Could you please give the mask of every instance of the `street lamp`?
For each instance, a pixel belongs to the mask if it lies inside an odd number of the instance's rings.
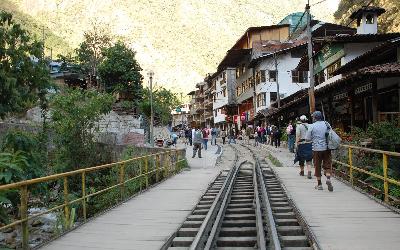
[[[151,69],[147,74],[149,78],[150,88],[150,106],[151,110],[150,123],[150,143],[151,147],[154,147],[154,140],[153,136],[154,122],[153,107],[153,103],[152,82],[154,74],[154,73]]]

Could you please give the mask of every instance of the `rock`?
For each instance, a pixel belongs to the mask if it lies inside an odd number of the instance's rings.
[[[44,224],[43,223],[40,219],[39,219],[37,219],[33,221],[31,225],[33,226],[31,227],[38,227]]]
[[[2,232],[5,233],[11,233],[14,229],[15,228],[10,227],[6,229]]]
[[[12,234],[9,234],[6,236],[5,243],[10,246],[11,245],[15,245],[16,241],[15,237],[12,236]]]

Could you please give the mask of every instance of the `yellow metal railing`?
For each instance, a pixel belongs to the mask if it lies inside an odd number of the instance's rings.
[[[20,189],[20,219],[6,225],[0,227],[0,231],[19,225],[21,225],[22,237],[22,249],[28,249],[29,234],[28,221],[40,216],[54,211],[60,209],[64,209],[64,214],[66,221],[69,221],[70,211],[70,205],[78,202],[82,202],[83,217],[85,222],[87,218],[87,199],[118,187],[120,188],[121,201],[125,199],[125,184],[144,177],[146,189],[149,185],[149,178],[155,175],[155,183],[159,182],[161,174],[165,178],[178,171],[178,163],[185,161],[185,150],[166,150],[166,151],[138,157],[118,162],[92,167],[79,169],[74,171],[66,172],[29,180],[3,185],[0,186],[0,191],[15,189]],[[60,180],[63,179],[63,204],[53,207],[45,211],[28,216],[28,207],[29,193],[28,195],[29,186],[50,181]],[[105,188],[89,194],[86,193],[86,174],[106,169],[114,169],[119,169],[119,174],[118,183],[114,185]],[[82,176],[81,177],[82,196],[74,200],[69,200],[68,178],[78,175]],[[125,173],[125,165],[131,163],[137,162],[141,163],[139,174],[127,179]],[[149,159],[151,159],[153,164],[154,169],[149,169]]]
[[[383,181],[384,186],[382,192],[384,195],[384,202],[389,203],[389,183],[400,187],[400,181],[388,177],[388,157],[400,157],[400,153],[380,150],[361,147],[350,145],[341,145],[341,147],[346,149],[348,156],[348,161],[347,163],[336,160],[333,160],[334,163],[347,167],[349,171],[348,176],[349,174],[349,180],[352,186],[354,186],[354,171],[366,174],[373,177]],[[376,153],[382,155],[382,165],[383,175],[381,175],[371,172],[360,167],[354,166],[353,162],[354,150],[356,150],[371,153]]]

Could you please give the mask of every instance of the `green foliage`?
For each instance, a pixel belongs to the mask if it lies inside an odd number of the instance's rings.
[[[142,97],[142,83],[143,77],[140,72],[142,70],[135,58],[136,52],[129,48],[122,42],[119,41],[111,47],[107,48],[103,51],[104,57],[104,61],[99,65],[98,72],[102,82],[105,86],[106,91],[110,93],[114,93],[116,92],[128,94],[130,95],[130,99],[136,104],[138,104]]]
[[[153,91],[153,110],[156,124],[165,125],[172,120],[171,111],[181,104],[176,93],[162,87],[161,87]],[[150,97],[150,91],[147,87],[144,92],[144,97],[140,105],[141,111],[149,118],[151,114]]]
[[[33,58],[42,58],[43,52],[43,45],[39,42],[32,40],[27,32],[22,28],[20,24],[15,23],[10,13],[0,11],[0,83],[0,118],[2,118],[8,114],[22,112],[35,105],[39,97],[44,106],[46,90],[50,85],[50,80],[45,60],[34,62]]]
[[[100,120],[101,116],[111,111],[114,98],[108,94],[102,94],[95,91],[87,91],[67,89],[65,93],[55,96],[51,103],[52,111],[52,127],[55,133],[56,154],[58,170],[65,171],[74,170],[83,167],[87,167],[96,164],[98,159],[95,148],[94,132],[97,128],[95,123]]]
[[[268,158],[271,162],[273,164],[277,167],[283,167],[282,163],[274,156],[270,153],[268,153]]]
[[[81,70],[84,75],[89,75],[90,78],[97,76],[97,69],[103,58],[102,50],[103,51],[111,46],[111,38],[105,29],[97,25],[93,25],[92,30],[84,32],[84,40],[75,51],[77,55],[77,59]]]

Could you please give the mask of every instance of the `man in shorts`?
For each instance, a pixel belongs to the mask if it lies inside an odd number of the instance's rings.
[[[314,188],[318,190],[323,190],[321,179],[321,167],[324,169],[325,175],[327,179],[325,184],[328,186],[328,190],[332,192],[333,188],[331,181],[332,159],[331,150],[328,149],[327,136],[328,128],[329,124],[324,121],[322,113],[319,111],[315,111],[312,116],[314,123],[310,127],[307,132],[306,139],[312,142],[313,159],[314,163],[315,171],[315,175],[317,179],[317,186]]]

